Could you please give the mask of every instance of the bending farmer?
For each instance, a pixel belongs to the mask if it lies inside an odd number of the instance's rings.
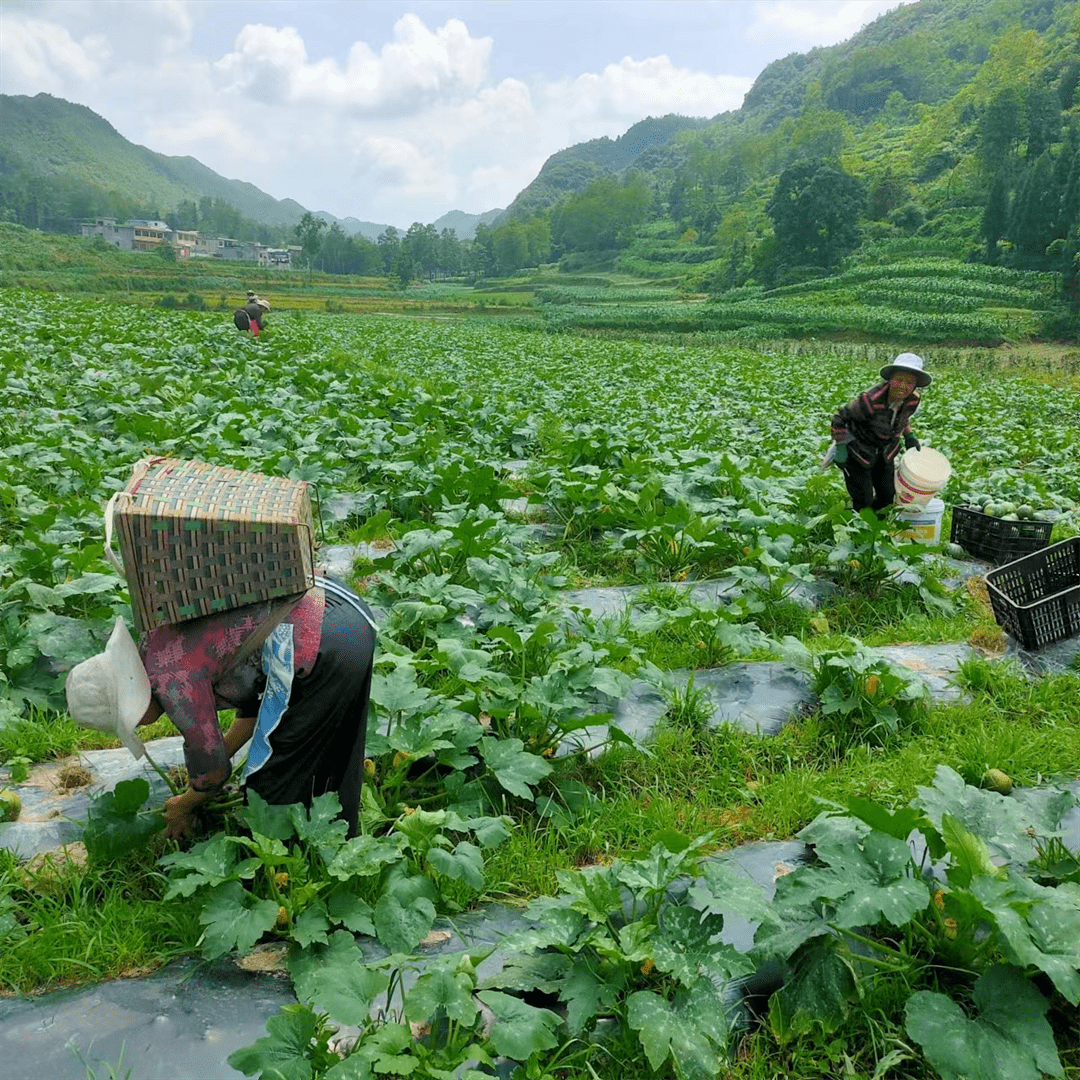
[[[230,758],[251,738],[243,784],[272,804],[310,803],[313,798],[332,790],[338,794],[350,836],[356,835],[376,631],[370,608],[350,590],[327,578],[316,578],[316,586],[297,596],[248,605],[175,625],[159,626],[142,635],[137,647],[122,619],[118,619],[104,653],[80,663],[69,672],[65,688],[70,712],[76,722],[112,733],[139,758],[146,752],[135,730],[165,713],[183,735],[189,789],[165,802],[166,836],[177,840],[192,831],[195,808],[220,790],[231,774]],[[224,735],[216,720],[220,709],[236,709],[236,719]]]
[[[271,310],[268,302],[256,296],[253,292],[249,292],[246,304],[234,312],[234,325],[241,331],[248,330],[257,338],[263,327],[263,316]]]
[[[919,389],[930,385],[931,377],[923,368],[923,360],[914,353],[902,353],[890,364],[881,369],[881,382],[859,394],[836,412],[832,420],[831,435],[835,445],[831,450],[831,460],[841,468],[855,512],[870,506],[876,513],[893,503],[895,495],[894,463],[902,436],[905,449],[920,449],[919,440],[911,433],[909,423],[920,402]]]

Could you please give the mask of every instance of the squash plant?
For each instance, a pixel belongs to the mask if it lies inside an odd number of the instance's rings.
[[[348,840],[336,793],[315,797],[310,808],[272,806],[250,791],[247,806],[236,812],[246,834],[219,833],[186,851],[167,854],[158,861],[170,871],[170,885],[163,900],[193,896],[201,907],[203,953],[209,960],[233,950],[246,951],[265,934],[274,934],[304,946],[325,942],[336,927],[376,936],[395,952],[409,952],[429,932],[436,913],[440,882],[461,880],[478,892],[484,885],[482,848],[498,845],[509,835],[508,823],[498,818],[473,818],[446,811],[406,810],[388,833],[380,836],[361,835]]]
[[[269,1080],[286,1060],[301,1075],[339,1080],[393,1076],[491,1075],[474,1069],[501,1056],[519,1064],[514,1077],[539,1076],[573,1048],[584,1058],[634,1076],[669,1069],[681,1080],[712,1080],[723,1072],[725,1058],[753,1021],[738,992],[751,976],[770,976],[773,986],[759,1024],[781,1053],[802,1041],[826,1038],[868,1075],[877,1063],[865,1059],[867,1040],[847,1035],[862,1016],[873,1013],[890,1026],[890,1065],[917,1058],[944,1080],[1034,1080],[1065,1075],[1058,1047],[1076,1048],[1075,1010],[1080,1001],[1080,875],[1073,860],[1055,858],[1064,815],[1080,801],[1069,789],[1018,792],[1010,797],[968,786],[951,768],[939,767],[933,784],[899,810],[857,796],[827,809],[800,833],[813,857],[772,883],[756,884],[723,857],[704,858],[708,837],[690,843],[673,835],[643,858],[560,874],[560,895],[534,901],[526,913],[531,925],[500,942],[505,962],[496,974],[478,978],[475,965],[489,950],[451,954],[430,963],[398,956],[366,964],[351,936],[339,932],[317,948],[293,951],[289,966],[302,1006],[269,1023],[270,1036],[229,1058],[234,1067]],[[357,1026],[356,1040],[324,1070],[320,1038],[328,1022]],[[722,939],[726,921],[734,916],[758,924],[751,950],[742,953]],[[375,1007],[397,972],[413,966],[421,976],[392,1003]],[[494,1023],[481,1023],[478,1001],[490,1011]]]

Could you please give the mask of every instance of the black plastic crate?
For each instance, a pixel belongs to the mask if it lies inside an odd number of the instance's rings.
[[[990,561],[998,565],[1010,562],[1045,547],[1049,544],[1053,523],[1039,520],[1008,520],[968,509],[962,506],[953,506],[950,541],[958,544],[973,556]]]
[[[988,591],[996,621],[1027,650],[1034,650],[1080,634],[1080,537],[1074,537],[1023,557],[986,573]]]

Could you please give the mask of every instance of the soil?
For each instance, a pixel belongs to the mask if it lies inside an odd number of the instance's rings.
[[[59,789],[63,791],[67,791],[88,785],[92,779],[92,773],[79,762],[66,764],[57,773],[56,782]]]
[[[288,944],[283,942],[257,945],[249,952],[235,961],[237,967],[245,971],[279,974],[285,974],[287,970],[286,965],[288,950]]]

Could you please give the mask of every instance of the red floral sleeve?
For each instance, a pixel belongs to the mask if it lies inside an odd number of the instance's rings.
[[[240,662],[256,653],[273,627],[285,619],[293,622],[297,632],[296,665],[298,671],[311,670],[318,654],[325,597],[321,589],[313,588],[300,598],[250,605],[175,625],[158,627],[141,636],[140,651],[155,698],[184,738],[185,760],[192,789],[213,792],[227,782],[231,769],[217,717],[218,709],[235,706],[236,702],[220,698],[218,688],[244,681],[230,678]]]
[[[284,605],[279,602],[252,605],[174,625],[157,627],[142,636],[140,650],[154,695],[172,722],[184,736],[185,759],[192,789],[202,791],[217,790],[229,779],[230,767],[217,717],[218,704],[214,687],[219,678],[246,653],[259,643],[295,602],[294,598]]]

